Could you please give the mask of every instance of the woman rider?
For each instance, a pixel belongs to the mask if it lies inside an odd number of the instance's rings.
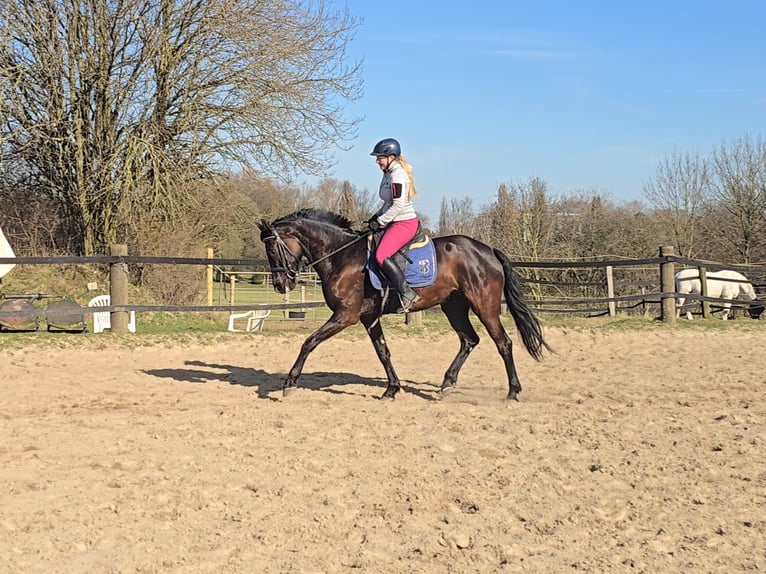
[[[383,173],[378,193],[384,203],[370,219],[368,223],[371,231],[385,229],[375,253],[375,259],[381,271],[398,292],[401,304],[398,313],[408,312],[412,306],[421,297],[414,292],[405,279],[403,271],[393,261],[393,255],[414,237],[418,228],[418,220],[412,201],[416,193],[411,167],[402,156],[399,142],[391,137],[377,142],[370,155],[375,156],[375,161]]]

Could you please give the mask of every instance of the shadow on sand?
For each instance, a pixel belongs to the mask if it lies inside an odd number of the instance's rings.
[[[142,371],[147,375],[155,377],[190,383],[226,382],[232,385],[254,388],[258,397],[269,400],[280,400],[286,373],[269,373],[263,370],[224,364],[207,363],[200,361],[186,361],[187,368],[163,369],[151,369]],[[303,372],[298,382],[299,388],[338,394],[354,394],[343,388],[352,385],[373,385],[379,387],[382,393],[386,386],[385,380],[376,378],[362,377],[356,374],[340,372]],[[438,400],[438,387],[430,383],[414,383],[402,382],[402,391],[412,394],[426,400]],[[429,390],[422,389],[427,386]]]

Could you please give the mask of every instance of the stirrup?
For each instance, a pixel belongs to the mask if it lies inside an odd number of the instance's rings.
[[[396,313],[408,313],[413,305],[421,298],[417,293],[413,292],[411,297],[405,297],[399,296],[400,302],[400,307],[396,309]]]

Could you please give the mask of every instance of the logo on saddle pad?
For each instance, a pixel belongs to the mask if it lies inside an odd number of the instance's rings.
[[[430,237],[426,236],[423,241],[414,242],[410,244],[405,256],[404,248],[395,255],[397,263],[403,260],[407,263],[404,270],[405,279],[411,287],[425,287],[430,285],[435,281],[437,273],[435,250],[434,245]],[[372,286],[378,290],[383,290],[385,282],[376,262],[375,262],[368,244],[367,267]]]

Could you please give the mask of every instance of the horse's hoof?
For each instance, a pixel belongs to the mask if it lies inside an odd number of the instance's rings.
[[[388,390],[388,388],[380,398],[381,401],[386,401],[390,402],[394,400],[397,390]]]
[[[293,393],[296,389],[298,387],[292,386],[288,386],[283,388],[283,397],[287,397]]]
[[[448,386],[442,387],[439,392],[442,397],[444,397],[451,393],[454,389],[454,385],[450,385]]]
[[[520,402],[517,393],[509,393],[506,398],[506,402]]]

